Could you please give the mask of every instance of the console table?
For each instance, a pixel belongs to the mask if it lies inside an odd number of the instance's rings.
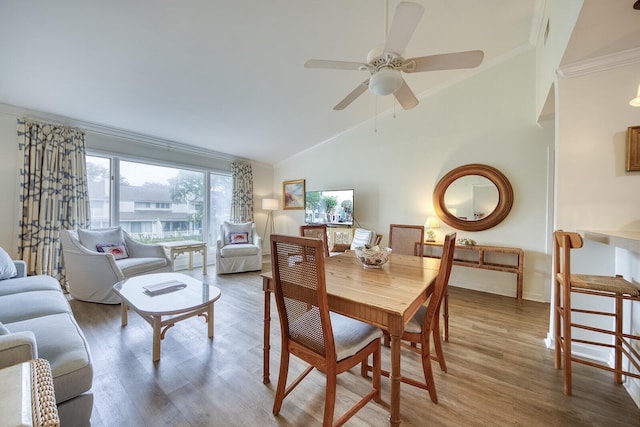
[[[507,272],[516,274],[517,279],[516,284],[517,285],[516,296],[518,305],[522,303],[524,264],[524,251],[519,248],[493,246],[473,245],[462,245],[456,244],[454,255],[453,265],[496,271]],[[424,247],[423,256],[433,258],[441,258],[443,242],[424,242]],[[515,262],[512,264],[497,263],[488,261],[484,256],[491,253],[498,254],[510,254],[515,255]],[[477,253],[477,256],[472,259],[463,259],[455,255],[461,255],[461,251]]]
[[[203,275],[207,275],[207,246],[205,242],[192,240],[184,240],[182,241],[172,241],[160,243],[169,254],[172,264],[172,268],[176,257],[181,254],[185,253],[189,253],[189,270],[193,270],[193,252],[201,252],[203,263]]]

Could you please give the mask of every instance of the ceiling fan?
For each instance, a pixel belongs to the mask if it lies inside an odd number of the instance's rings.
[[[386,42],[370,51],[366,63],[357,62],[312,59],[303,64],[307,68],[318,68],[368,71],[371,75],[335,106],[333,110],[342,110],[368,89],[374,94],[382,96],[393,94],[403,108],[408,109],[415,107],[419,101],[402,76],[401,72],[408,73],[453,69],[474,68],[482,62],[484,55],[483,51],[477,50],[425,56],[406,59],[402,56],[403,52],[414,32],[424,12],[424,6],[411,2],[399,2],[390,29],[386,35]],[[385,12],[388,14],[388,6]]]

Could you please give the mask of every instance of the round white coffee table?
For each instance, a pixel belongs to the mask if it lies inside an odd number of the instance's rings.
[[[129,307],[137,313],[153,327],[153,350],[152,359],[154,363],[160,359],[160,342],[164,337],[167,330],[177,322],[198,315],[203,316],[208,324],[208,338],[214,338],[214,302],[218,300],[221,294],[220,289],[214,286],[180,273],[158,273],[132,277],[119,282],[114,285],[114,291],[122,300],[122,327],[126,326],[128,322],[128,311]]]

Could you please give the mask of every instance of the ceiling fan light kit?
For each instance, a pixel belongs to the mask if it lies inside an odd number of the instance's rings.
[[[403,85],[403,79],[399,71],[388,68],[379,71],[372,75],[369,82],[369,90],[376,95],[381,96],[391,95],[397,91]]]
[[[637,96],[633,99],[629,101],[629,105],[633,107],[640,107],[640,86],[639,84],[638,89]],[[639,4],[640,2],[640,0],[639,0]]]
[[[335,106],[333,110],[343,110],[368,89],[374,94],[380,96],[385,96],[393,94],[401,106],[406,110],[418,106],[418,100],[404,79],[402,73],[406,73],[467,68],[476,68],[482,61],[485,54],[481,51],[471,51],[442,54],[411,58],[405,60],[402,55],[424,12],[424,6],[411,2],[399,2],[385,43],[376,47],[369,52],[366,63],[312,59],[305,63],[305,68],[322,68],[361,71],[368,71],[370,75],[369,79],[360,84]]]

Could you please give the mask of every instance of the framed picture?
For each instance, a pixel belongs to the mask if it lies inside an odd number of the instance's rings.
[[[287,210],[304,209],[305,207],[305,181],[303,178],[302,180],[284,181],[283,184],[283,209]]]
[[[626,171],[640,171],[640,126],[628,127],[627,138],[626,161]]]

